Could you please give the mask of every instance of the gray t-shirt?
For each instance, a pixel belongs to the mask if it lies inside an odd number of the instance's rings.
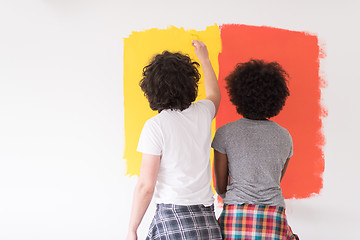
[[[285,204],[280,185],[281,172],[287,159],[291,157],[293,153],[293,145],[291,136],[287,130],[271,120],[253,120],[242,118],[238,120],[227,124],[219,128],[216,133],[212,143],[212,147],[219,152],[227,155],[228,160],[229,178],[226,195],[223,200],[225,204],[241,204],[246,203],[251,204],[281,206],[285,208]]]

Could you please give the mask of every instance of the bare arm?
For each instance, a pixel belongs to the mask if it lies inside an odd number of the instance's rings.
[[[220,90],[217,79],[216,75],[210,61],[208,51],[206,46],[203,42],[195,40],[194,41],[193,39],[192,44],[195,48],[195,53],[197,56],[202,66],[204,74],[205,81],[205,85],[206,99],[210,100],[214,103],[215,107],[215,117],[217,113],[220,104],[221,96]]]
[[[289,162],[290,158],[288,158],[285,163],[283,169],[281,173],[281,177],[280,182],[283,178],[283,176],[284,176]]]
[[[140,172],[139,179],[134,192],[132,207],[129,225],[127,240],[132,240],[137,239],[137,230],[148,207],[151,201],[156,183],[160,162],[161,156],[145,154],[143,154]]]
[[[226,191],[228,183],[228,162],[227,155],[214,150],[214,167],[215,171],[216,187],[216,191],[220,197],[224,198]]]

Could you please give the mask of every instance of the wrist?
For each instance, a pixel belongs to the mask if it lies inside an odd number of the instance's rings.
[[[131,233],[136,233],[137,232],[137,228],[138,228],[136,225],[130,224],[128,228],[128,232]]]
[[[203,67],[211,66],[211,62],[209,58],[205,59],[204,59],[200,61],[200,62]]]

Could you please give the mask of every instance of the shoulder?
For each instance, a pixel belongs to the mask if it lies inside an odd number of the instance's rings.
[[[241,125],[237,119],[236,121],[230,122],[218,128],[216,131],[215,137],[229,137],[227,136],[231,133]]]
[[[193,107],[202,108],[207,108],[212,109],[212,107],[215,111],[215,106],[213,102],[210,100],[206,99],[202,99],[202,100],[197,101],[193,103],[192,102]]]
[[[217,151],[223,154],[227,154],[227,150],[229,142],[232,142],[234,136],[235,135],[231,133],[235,132],[232,130],[234,126],[235,126],[237,121],[233,122],[231,122],[226,124],[222,126],[217,129],[214,137],[212,143],[212,148],[213,148]]]
[[[193,103],[192,102],[191,108],[193,108],[200,111],[205,111],[209,114],[210,114],[212,118],[215,116],[215,111],[216,111],[214,103],[211,100],[205,99],[197,101]]]
[[[239,118],[239,120],[236,120],[232,122],[227,123],[222,126],[218,128],[218,131],[231,131],[233,129],[238,128],[242,126],[242,122]]]
[[[271,121],[275,127],[279,129],[279,131],[281,131],[285,133],[289,133],[289,131],[287,130],[288,129],[282,126],[276,122],[275,121]]]
[[[146,120],[145,124],[147,125],[151,125],[154,124],[159,121],[161,117],[160,114],[158,114]]]
[[[222,133],[226,132],[227,129],[231,126],[230,123],[228,123],[220,127],[216,130],[216,133],[220,134],[220,133],[224,134]]]
[[[157,115],[147,120],[144,124],[143,129],[149,129],[160,130],[160,126],[161,118],[160,114]]]
[[[292,139],[291,135],[288,129],[284,127],[273,121],[272,122],[274,126],[277,130],[279,132],[285,137],[288,138],[290,138],[291,141]]]

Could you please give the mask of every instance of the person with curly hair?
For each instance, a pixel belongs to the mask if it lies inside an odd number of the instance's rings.
[[[221,98],[217,78],[211,64],[207,48],[203,42],[193,40],[192,45],[204,71],[206,99],[194,102],[197,96],[200,76],[197,68],[199,64],[191,60],[189,56],[179,53],[164,52],[155,56],[149,65],[143,68],[143,77],[140,82],[140,86],[149,102],[151,109],[160,113],[146,121],[141,133],[137,150],[143,153],[139,178],[135,188],[128,232],[127,240],[137,239],[137,229],[149,205],[153,195],[157,208],[146,239],[222,239],[220,228],[215,216],[213,203],[214,197],[211,185],[212,176],[210,160],[211,144],[211,123],[217,112]]]
[[[225,78],[227,91],[231,102],[235,105],[237,112],[244,117],[229,123],[217,129],[212,145],[214,152],[214,163],[217,193],[223,198],[223,210],[219,218],[223,239],[298,239],[297,235],[293,234],[285,214],[285,203],[280,184],[286,170],[290,158],[293,154],[293,144],[291,135],[288,131],[270,119],[280,113],[289,94],[287,83],[288,75],[278,63],[274,62],[267,63],[262,60],[251,60],[244,63],[239,63],[231,74]]]

